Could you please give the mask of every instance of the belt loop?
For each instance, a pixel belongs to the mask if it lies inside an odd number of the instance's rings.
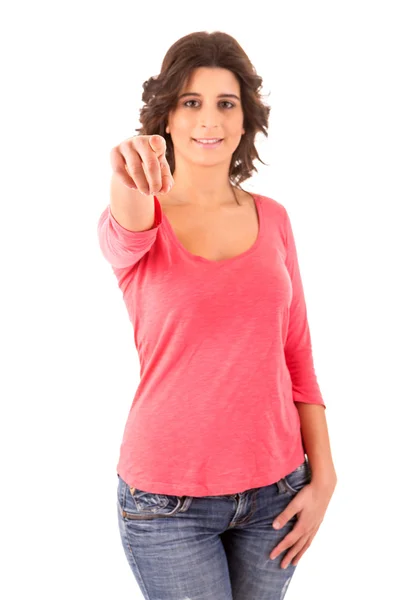
[[[284,493],[288,490],[287,489],[283,480],[283,478],[276,482],[276,484],[278,487],[278,493]]]

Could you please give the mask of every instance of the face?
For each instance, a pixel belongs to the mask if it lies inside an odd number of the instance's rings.
[[[170,133],[173,145],[176,165],[182,160],[206,165],[224,163],[229,167],[232,155],[238,146],[245,131],[243,127],[243,120],[244,116],[241,103],[240,85],[234,74],[229,70],[218,68],[200,67],[193,71],[185,86],[180,90],[176,108],[170,112],[166,132]],[[217,146],[209,145],[202,145],[195,141],[203,138],[217,138],[222,140]]]

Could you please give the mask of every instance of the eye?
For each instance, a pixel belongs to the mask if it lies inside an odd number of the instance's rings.
[[[235,105],[232,103],[228,101],[222,101],[222,104],[230,104],[231,106],[232,109]]]
[[[230,105],[229,109],[234,107],[235,105],[232,103],[228,101],[221,101],[220,105],[221,104],[228,104]],[[187,106],[188,103],[195,102],[199,102],[196,100],[191,100],[184,102],[184,106]]]

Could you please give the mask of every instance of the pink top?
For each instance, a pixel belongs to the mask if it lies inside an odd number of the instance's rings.
[[[97,223],[101,253],[111,265],[124,299],[132,326],[140,364],[140,380],[129,411],[121,445],[117,472],[132,487],[158,494],[201,496],[232,494],[274,483],[299,466],[305,457],[296,402],[325,405],[315,375],[307,313],[293,233],[287,211],[280,203],[268,197],[254,194],[260,224],[258,238],[251,248],[235,257],[219,261],[211,261],[191,253],[181,244],[155,195],[155,221],[152,229],[133,233],[120,225],[107,206]]]

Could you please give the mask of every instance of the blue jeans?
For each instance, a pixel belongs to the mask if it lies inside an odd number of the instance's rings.
[[[277,531],[272,528],[272,523],[302,488],[311,481],[311,470],[306,456],[304,463],[276,483],[231,495],[197,497],[156,494],[132,488],[118,475],[118,522],[122,543],[127,560],[145,600],[283,600],[296,567],[290,564],[285,570],[280,565],[288,550],[273,560],[268,559],[271,551],[294,527],[297,517],[293,517],[284,527]]]

